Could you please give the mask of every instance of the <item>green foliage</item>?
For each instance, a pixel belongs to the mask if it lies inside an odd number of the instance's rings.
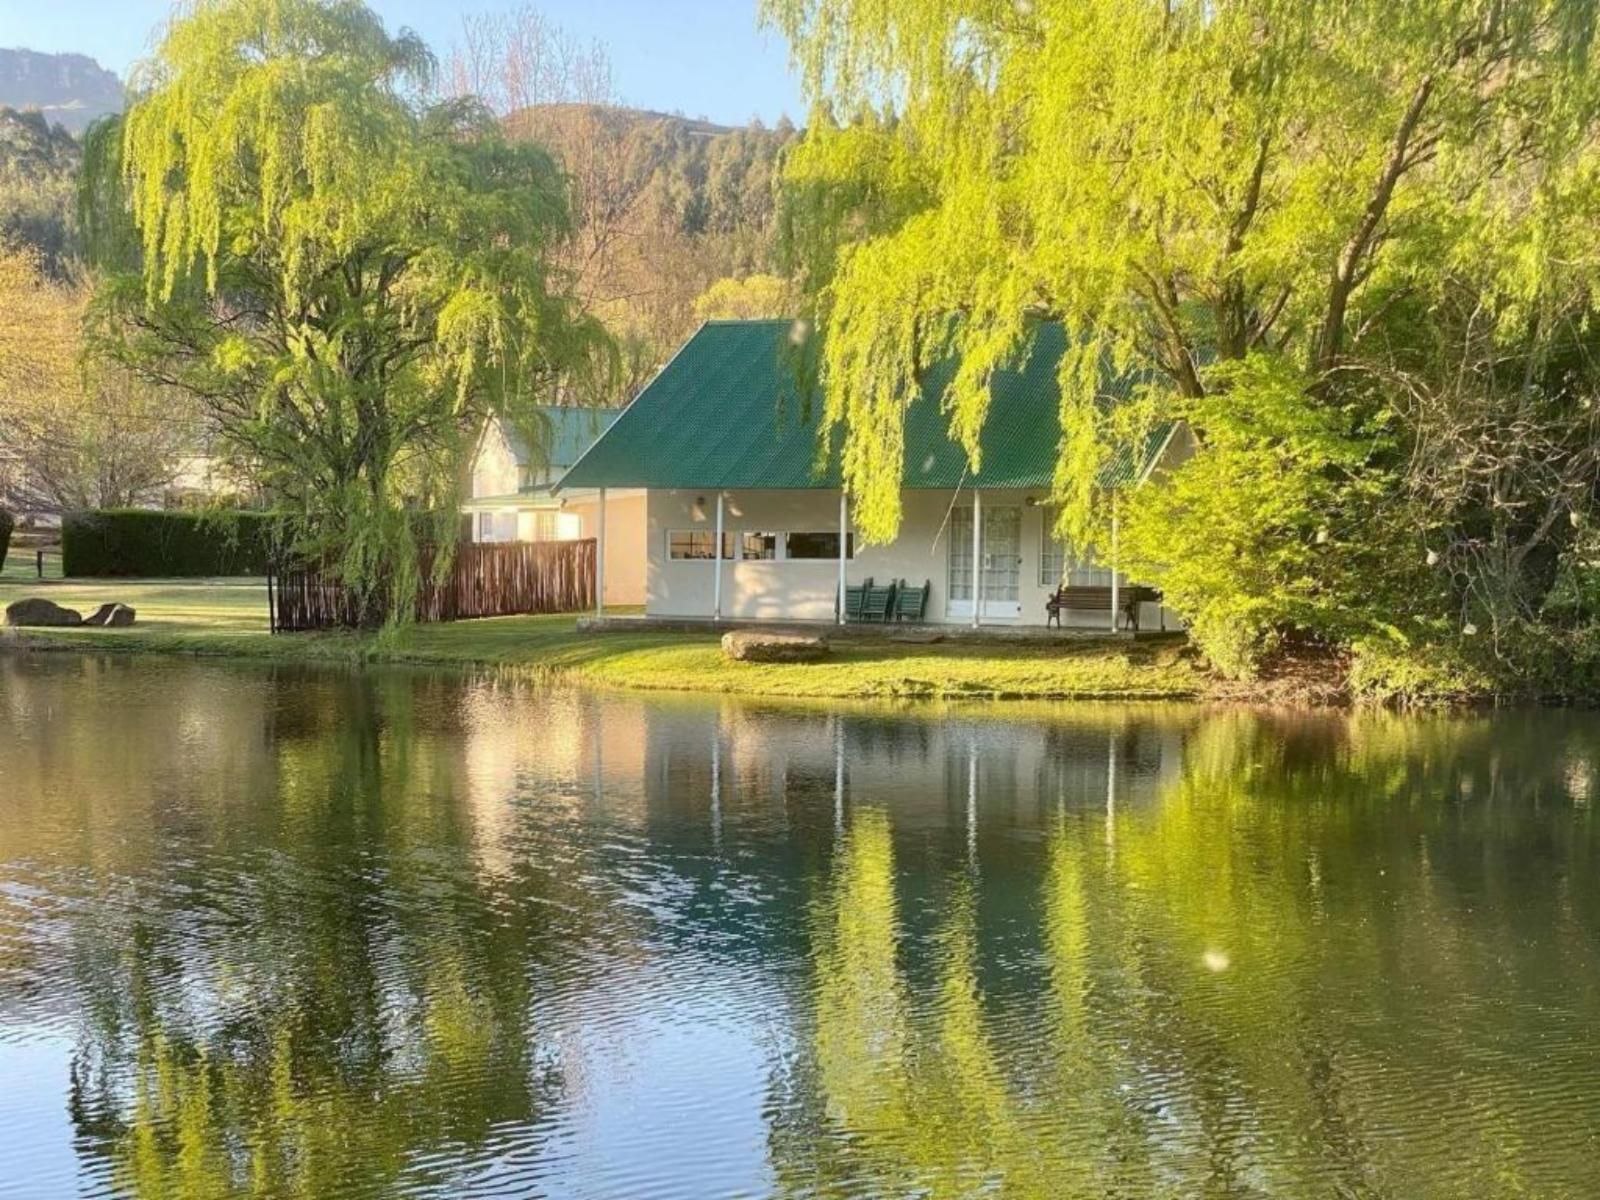
[[[1180,402],[1175,412],[1208,436],[1202,451],[1171,475],[1126,496],[1122,524],[1122,561],[1133,575],[1161,587],[1168,603],[1188,615],[1193,637],[1215,666],[1230,676],[1248,676],[1279,630],[1294,629],[1338,640],[1369,630],[1381,619],[1381,595],[1354,595],[1343,581],[1363,579],[1369,588],[1400,569],[1392,545],[1374,549],[1365,539],[1376,524],[1374,510],[1393,483],[1383,465],[1393,447],[1381,417],[1368,415],[1359,406],[1307,405],[1308,380],[1281,356],[1257,353],[1206,372],[1207,392]],[[1418,544],[1410,556],[1420,566],[1424,551]]]
[[[0,570],[3,570],[7,556],[11,537],[15,527],[15,519],[12,514],[0,508]]]
[[[1354,642],[1349,681],[1352,695],[1359,699],[1382,704],[1408,706],[1449,705],[1492,698],[1499,690],[1497,681],[1466,653],[1460,642],[1443,638],[1401,644],[1389,638],[1372,638]]]
[[[73,210],[74,182],[83,155],[77,141],[59,126],[52,126],[40,112],[22,112],[0,105],[0,246],[19,246],[37,253],[47,272],[58,279],[66,274],[68,263],[78,250]]]
[[[564,178],[541,148],[507,143],[489,114],[466,101],[428,107],[417,99],[433,65],[424,47],[410,34],[388,35],[376,15],[355,0],[206,0],[177,22],[134,80],[135,101],[120,125],[94,139],[83,204],[93,245],[111,268],[99,305],[102,346],[142,373],[198,396],[211,423],[286,514],[299,549],[336,560],[358,591],[414,575],[415,546],[405,508],[451,511],[475,437],[491,416],[523,413],[563,380],[609,366],[608,346],[599,325],[579,312],[555,258],[570,232]],[[136,236],[131,245],[118,222],[125,210]],[[407,612],[406,594],[395,591],[394,612]]]
[[[771,274],[758,274],[742,278],[726,277],[717,281],[695,301],[695,316],[702,321],[735,319],[739,320],[780,318],[789,314],[795,301],[789,281]]]
[[[792,41],[818,111],[788,165],[786,223],[826,339],[823,368],[828,424],[845,428],[845,473],[865,535],[881,542],[898,530],[904,396],[928,365],[954,353],[964,364],[943,396],[951,431],[976,463],[992,372],[1017,357],[1035,317],[1057,318],[1082,335],[1061,368],[1063,437],[1056,490],[1067,534],[1084,543],[1103,533],[1108,498],[1092,486],[1115,444],[1116,414],[1100,400],[1105,374],[1138,366],[1156,373],[1147,415],[1188,417],[1199,448],[1184,474],[1188,508],[1224,519],[1230,544],[1257,548],[1234,595],[1200,563],[1165,562],[1173,586],[1212,605],[1192,610],[1214,650],[1244,667],[1280,627],[1307,621],[1315,632],[1339,606],[1361,609],[1385,581],[1344,572],[1339,555],[1268,544],[1324,526],[1352,545],[1446,546],[1438,580],[1420,589],[1430,616],[1509,629],[1535,612],[1563,543],[1561,523],[1600,483],[1591,421],[1572,417],[1596,392],[1583,355],[1600,264],[1595,221],[1596,5],[1563,0],[1310,4],[1295,0],[1046,0],[998,5],[979,0],[765,0],[764,12]],[[1280,379],[1301,378],[1266,415],[1247,397],[1241,410],[1279,423],[1252,448],[1231,442],[1233,374],[1207,367],[1254,357],[1275,359]],[[1357,440],[1381,431],[1395,444],[1386,504],[1374,504],[1371,475],[1334,462],[1331,479],[1318,478],[1327,444],[1301,444],[1299,431],[1321,428]],[[1290,492],[1279,498],[1250,487],[1249,461],[1255,455]],[[1168,547],[1168,556],[1213,556],[1211,539]],[[1411,614],[1398,604],[1378,616],[1394,624]],[[1236,511],[1210,489],[1239,489]],[[1526,445],[1524,456],[1480,452]]]
[[[245,511],[198,513],[130,509],[76,512],[65,515],[62,525],[63,574],[68,577],[129,577],[160,578],[258,576],[266,574],[281,520],[272,514]]]

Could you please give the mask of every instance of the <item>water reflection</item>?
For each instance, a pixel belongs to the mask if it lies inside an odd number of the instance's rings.
[[[1591,793],[1600,721],[1544,712],[1487,718],[1285,717],[1179,707],[829,713],[700,700],[549,692],[414,673],[313,673],[48,656],[0,660],[0,1196],[620,1196],[1420,1196],[1589,1194],[1600,1125],[1600,877]]]

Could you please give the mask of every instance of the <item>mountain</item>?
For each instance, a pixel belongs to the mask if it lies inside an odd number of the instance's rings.
[[[0,105],[0,243],[16,243],[37,250],[47,271],[60,275],[73,252],[73,215],[76,177],[83,153],[79,142],[60,125],[51,125],[39,110],[20,111]]]
[[[623,361],[618,390],[602,398],[610,403],[628,400],[697,325],[696,300],[720,281],[769,276],[778,266],[776,183],[782,154],[797,135],[793,125],[734,127],[618,105],[563,103],[524,108],[505,118],[509,134],[545,145],[561,162],[573,185],[575,235],[569,264],[586,307],[601,317],[619,341]]]
[[[78,54],[51,54],[22,49],[0,49],[0,105],[22,110],[38,110],[52,123],[60,124],[73,133],[81,133],[95,118],[120,111],[125,100],[122,80],[89,57]]]

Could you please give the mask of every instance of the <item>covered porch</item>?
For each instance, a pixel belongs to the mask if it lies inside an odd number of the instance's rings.
[[[1155,592],[1130,586],[1118,570],[1117,523],[1114,517],[1106,564],[1073,553],[1055,534],[1055,515],[1044,492],[1022,489],[907,489],[901,535],[888,545],[860,545],[848,498],[837,489],[652,489],[647,498],[648,615],[721,624],[877,625],[1010,630],[1044,626],[1106,632],[1161,628],[1167,621]],[[608,521],[595,521],[596,535],[605,540]],[[598,510],[609,508],[601,488]]]

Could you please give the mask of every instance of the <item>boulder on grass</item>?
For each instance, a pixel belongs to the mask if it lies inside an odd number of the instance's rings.
[[[829,647],[826,638],[818,636],[770,633],[744,630],[729,632],[723,636],[721,644],[724,656],[737,661],[768,663],[806,663],[819,661],[828,655]]]
[[[65,608],[47,599],[34,597],[23,599],[9,604],[4,612],[7,626],[62,627],[80,626],[83,622],[82,615],[77,611]]]
[[[136,610],[122,603],[108,603],[101,606],[92,614],[83,620],[85,626],[126,627],[134,624],[136,617]]]

